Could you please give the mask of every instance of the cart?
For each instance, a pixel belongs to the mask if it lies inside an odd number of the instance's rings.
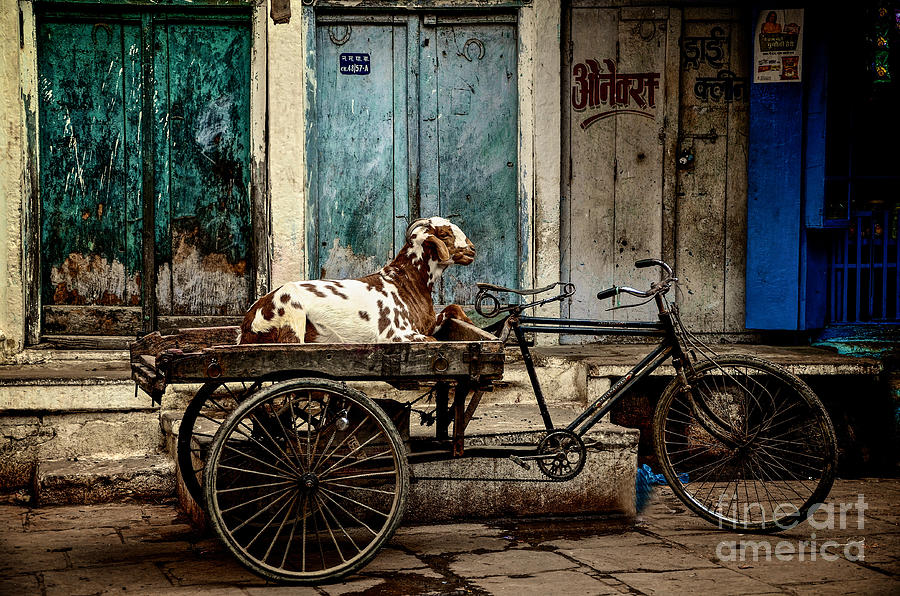
[[[647,291],[615,286],[598,294],[598,300],[625,293],[656,302],[659,321],[625,322],[524,316],[523,310],[565,299],[576,291],[573,285],[561,282],[531,291],[479,283],[475,309],[483,317],[507,316],[483,330],[457,320],[448,321],[437,341],[376,344],[288,344],[236,345],[237,328],[186,329],[170,335],[150,334],[131,345],[132,378],[157,401],[170,384],[203,383],[186,408],[178,434],[178,467],[188,491],[205,509],[216,533],[243,565],[263,576],[283,583],[314,584],[335,581],[363,567],[391,537],[403,516],[410,480],[410,463],[465,457],[508,458],[526,468],[533,461],[549,481],[568,481],[582,472],[587,456],[583,436],[640,380],[670,358],[677,373],[660,396],[653,417],[654,445],[667,483],[686,506],[708,521],[734,531],[771,532],[788,529],[806,520],[827,497],[835,477],[837,450],[833,424],[820,400],[804,381],[773,363],[749,356],[720,356],[684,327],[675,304],[665,298],[677,280],[667,263],[646,258],[635,267],[659,266],[666,274]],[[554,427],[540,387],[526,333],[653,337],[659,341],[644,358],[565,427]],[[504,341],[515,337],[547,432],[536,445],[466,446],[463,435],[482,397],[504,373]],[[409,438],[410,405],[388,399],[372,400],[346,381],[384,381],[404,389],[428,383],[434,402],[434,438]],[[502,305],[495,293],[532,297],[533,302]],[[534,296],[552,290],[555,294],[541,300]]]
[[[464,446],[464,432],[482,396],[504,372],[504,345],[494,336],[465,322],[450,320],[437,341],[369,344],[274,344],[236,345],[237,327],[185,329],[169,334],[151,333],[131,344],[132,377],[157,402],[171,384],[202,384],[187,407],[178,434],[178,465],[187,490],[204,509],[216,534],[243,565],[266,578],[282,582],[313,584],[335,581],[363,567],[392,536],[403,516],[410,480],[410,457],[422,462],[473,455],[510,455]],[[409,445],[409,405],[392,400],[374,400],[344,382],[378,380],[406,389],[425,382],[435,403],[434,437]]]

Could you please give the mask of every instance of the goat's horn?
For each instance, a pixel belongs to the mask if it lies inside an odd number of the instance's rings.
[[[405,236],[408,241],[410,238],[411,234],[415,228],[421,225],[429,223],[429,218],[420,218],[413,221],[408,225]]]

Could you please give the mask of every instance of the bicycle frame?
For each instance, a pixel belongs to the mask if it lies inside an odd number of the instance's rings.
[[[672,357],[677,373],[686,379],[684,368],[691,365],[684,357],[684,352],[673,317],[678,317],[677,311],[667,310],[661,296],[657,295],[656,301],[659,312],[659,322],[628,322],[523,316],[517,311],[507,319],[507,324],[514,335],[521,352],[546,430],[551,432],[554,428],[539,381],[525,334],[530,333],[544,333],[580,335],[604,335],[661,337],[661,341],[649,354],[584,410],[565,429],[581,436],[588,432],[632,386],[660,366],[667,358]]]

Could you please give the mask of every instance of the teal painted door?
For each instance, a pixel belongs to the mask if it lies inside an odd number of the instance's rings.
[[[42,311],[44,334],[130,334],[140,329],[144,322],[142,235],[145,223],[155,231],[156,307],[161,315],[239,315],[250,297],[249,112],[250,21],[195,24],[163,14],[135,14],[105,16],[102,21],[40,15],[38,37]],[[153,200],[154,222],[144,222],[144,201]],[[142,142],[145,131],[153,130],[150,142]],[[144,80],[152,86],[152,94],[144,94]],[[153,42],[142,45],[142,30]]]
[[[439,21],[435,27],[424,30],[421,94],[422,110],[421,126],[426,140],[420,147],[421,213],[425,215],[434,212],[450,218],[461,227],[475,244],[480,253],[472,267],[449,267],[442,279],[441,295],[443,301],[472,305],[477,281],[487,281],[509,287],[517,287],[519,268],[523,254],[519,233],[520,216],[516,188],[517,140],[516,33],[515,24],[482,24],[466,22],[443,25]]]
[[[249,106],[251,36],[249,23],[223,24],[172,22],[156,28],[155,84],[156,160],[156,214],[157,294],[160,314],[185,315],[240,315],[249,307],[251,238],[249,184],[250,111]]]
[[[389,261],[400,246],[395,241],[405,230],[405,217],[408,213],[406,134],[406,26],[382,23],[320,25],[317,29],[317,127],[320,141],[317,161],[318,195],[316,206],[317,236],[311,271],[323,278],[352,278],[372,273]]]
[[[472,303],[475,281],[490,281],[516,287],[524,255],[517,184],[517,151],[516,24],[475,17],[429,18],[418,16],[385,18],[383,23],[349,17],[331,17],[318,21],[316,43],[315,187],[311,189],[311,240],[317,249],[310,254],[310,271],[322,277],[355,277],[375,271],[391,259],[401,245],[409,218],[439,215],[450,218],[462,228],[481,252],[472,267],[450,267],[434,299],[441,303]]]

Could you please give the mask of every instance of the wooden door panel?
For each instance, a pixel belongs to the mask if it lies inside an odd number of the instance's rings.
[[[160,196],[157,206],[165,209],[167,197],[170,231],[159,234],[160,246],[171,245],[171,312],[175,315],[239,315],[249,306],[251,240],[249,182],[249,149],[250,27],[243,24],[206,24],[172,23],[166,26],[167,37],[168,129],[159,119],[157,129],[168,133],[168,163],[168,196]],[[166,217],[157,217],[157,229],[164,228]]]
[[[438,165],[439,195],[439,214],[453,219],[465,232],[481,254],[470,267],[450,267],[444,274],[440,301],[446,303],[473,304],[476,281],[487,281],[510,287],[518,287],[519,255],[519,203],[516,190],[517,166],[517,84],[516,31],[514,24],[457,24],[437,26],[437,62],[436,85],[438,108],[438,142],[435,148],[423,147],[423,154],[434,156]]]
[[[125,230],[133,218],[134,188],[126,185],[126,150],[133,142],[126,134],[126,96],[123,73],[132,67],[133,57],[123,53],[123,28],[130,43],[134,38],[135,26],[119,24],[50,22],[43,22],[39,28],[41,192],[42,204],[42,297],[44,305],[95,305],[118,306],[138,304],[140,296],[140,276],[134,265],[134,255],[140,255],[140,247]],[[134,110],[133,104],[129,101],[127,109]]]
[[[311,271],[321,278],[354,278],[377,271],[394,256],[395,216],[407,214],[406,125],[406,27],[389,24],[346,24],[324,23],[317,26],[317,126],[318,162],[317,199],[315,205],[316,245],[311,255]],[[405,230],[406,221],[402,220],[396,225]],[[400,209],[395,209],[395,203],[402,203]]]
[[[40,16],[38,27],[38,73],[41,87],[39,113],[43,334],[128,335],[141,329],[144,319],[141,302],[144,180],[149,167],[156,186],[150,194],[155,202],[155,240],[159,282],[156,289],[159,314],[204,317],[241,314],[250,299],[249,103],[251,38],[249,20],[241,19],[218,23],[174,21],[166,14],[123,13],[97,22],[47,11]],[[147,103],[142,84],[152,71],[152,105]],[[147,118],[152,118],[153,137],[145,143],[141,136]],[[141,48],[142,25],[151,36],[149,48]]]
[[[663,174],[667,133],[666,102],[678,102],[677,97],[666,97],[667,71],[673,70],[671,44],[678,42],[669,38],[667,18],[647,9],[574,8],[571,13],[572,52],[568,74],[570,87],[568,144],[570,157],[569,202],[564,241],[565,272],[578,289],[569,307],[570,317],[624,320],[655,320],[655,305],[607,312],[610,303],[596,301],[596,293],[615,284],[644,288],[660,277],[657,268],[634,269],[634,261],[645,258],[661,258],[663,249]],[[585,338],[566,338],[566,341],[585,341]]]

